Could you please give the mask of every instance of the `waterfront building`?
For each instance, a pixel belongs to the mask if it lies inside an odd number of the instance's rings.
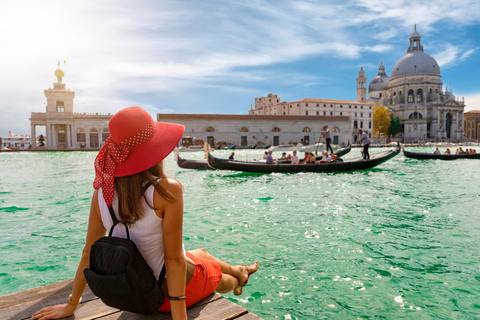
[[[305,98],[301,100],[288,102],[284,101],[280,103],[280,98],[275,94],[270,93],[265,97],[255,98],[255,106],[251,106],[249,113],[251,115],[265,115],[288,116],[305,116],[322,117],[323,124],[319,124],[321,129],[322,125],[330,125],[331,117],[349,117],[350,126],[348,129],[348,134],[343,134],[347,140],[355,142],[358,135],[358,129],[364,129],[372,138],[373,118],[373,103],[361,100],[359,101]]]
[[[330,129],[333,144],[347,144],[351,134],[350,118],[346,116],[341,116],[277,115],[238,115],[216,114],[157,114],[157,121],[162,121],[182,124],[186,126],[182,145],[200,145],[206,142],[215,147],[220,145],[244,147],[291,144],[301,143],[306,144],[312,144],[319,141],[323,125],[328,124]]]
[[[406,142],[429,139],[448,140],[461,140],[465,138],[464,125],[464,116],[465,100],[454,96],[450,89],[443,89],[443,83],[439,66],[433,57],[424,52],[420,34],[415,30],[409,37],[410,44],[405,55],[399,59],[392,69],[391,76],[386,75],[384,63],[380,63],[378,74],[371,81],[368,87],[368,101],[375,106],[386,106],[391,112],[393,117],[398,117],[401,125],[401,132],[397,135]],[[364,85],[367,81],[363,68],[358,72],[357,85],[357,101],[364,101],[366,97],[366,89]]]
[[[66,84],[61,81],[65,74],[61,69],[57,69],[54,74],[57,78],[57,82],[53,84],[53,88],[45,89],[44,93],[47,99],[46,112],[32,112],[30,117],[31,127],[31,136],[36,137],[36,126],[44,126],[46,134],[45,143],[45,147],[41,148],[52,149],[73,149],[90,148],[97,149],[101,147],[106,139],[109,135],[108,122],[113,115],[108,114],[106,115],[99,113],[90,114],[74,112],[74,105],[75,91],[66,88]],[[31,149],[39,148],[35,142]]]
[[[464,113],[464,121],[465,135],[466,139],[474,139],[479,140],[480,138],[480,110],[472,110],[474,111],[469,111]]]

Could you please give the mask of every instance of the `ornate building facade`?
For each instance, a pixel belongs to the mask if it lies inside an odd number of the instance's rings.
[[[43,90],[47,100],[46,112],[32,112],[30,117],[31,127],[31,136],[36,138],[36,126],[45,126],[46,137],[45,146],[41,148],[50,149],[78,149],[82,148],[93,149],[97,149],[101,147],[109,135],[108,122],[113,115],[105,115],[98,113],[91,114],[74,112],[74,104],[75,92],[65,88],[66,84],[61,81],[65,74],[61,69],[57,69],[54,74],[57,78],[57,82],[53,84],[53,88]],[[36,143],[32,143],[32,149],[39,148]]]
[[[474,111],[469,111],[464,113],[464,119],[465,137],[468,139],[480,140],[480,111],[478,110],[472,110]]]
[[[398,136],[407,142],[430,139],[457,141],[465,138],[464,123],[464,115],[465,101],[454,96],[450,90],[444,90],[439,66],[433,57],[424,52],[420,34],[415,30],[409,37],[410,44],[405,55],[399,59],[393,68],[390,76],[387,75],[382,61],[378,73],[370,82],[368,89],[368,101],[375,106],[386,106],[391,112],[393,117],[399,117],[402,129]],[[367,81],[363,68],[358,72],[357,85],[357,101],[363,101],[366,97],[366,90],[364,85]]]

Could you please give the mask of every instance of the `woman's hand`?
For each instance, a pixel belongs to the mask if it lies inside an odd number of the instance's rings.
[[[73,315],[73,314],[77,307],[67,304],[60,304],[62,305],[57,305],[43,308],[35,313],[32,317],[31,319],[37,319],[41,320],[50,319],[55,319],[64,318]]]

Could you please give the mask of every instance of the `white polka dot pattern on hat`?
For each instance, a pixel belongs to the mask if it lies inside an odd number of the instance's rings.
[[[156,124],[153,122],[146,126],[144,130],[133,136],[117,144],[113,141],[111,137],[107,138],[104,145],[101,149],[94,162],[96,175],[93,185],[95,189],[103,188],[103,192],[104,198],[108,206],[112,205],[114,192],[114,177],[117,165],[123,163],[127,158],[129,153],[134,147],[139,145],[152,137],[155,132]]]

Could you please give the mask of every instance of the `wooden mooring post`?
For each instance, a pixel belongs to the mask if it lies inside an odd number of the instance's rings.
[[[29,319],[37,311],[44,307],[67,302],[68,296],[71,292],[73,284],[73,280],[66,280],[56,283],[6,295],[0,297],[0,319],[18,320]],[[262,320],[257,316],[249,312],[245,308],[221,297],[221,295],[215,293],[187,309],[188,319],[221,320]],[[149,316],[142,315],[120,310],[106,306],[100,299],[95,296],[87,286],[82,297],[82,301],[73,316],[65,318],[71,320],[88,319],[111,320],[128,320],[132,319],[136,320],[159,319],[164,320],[171,319],[171,314],[159,312]]]

